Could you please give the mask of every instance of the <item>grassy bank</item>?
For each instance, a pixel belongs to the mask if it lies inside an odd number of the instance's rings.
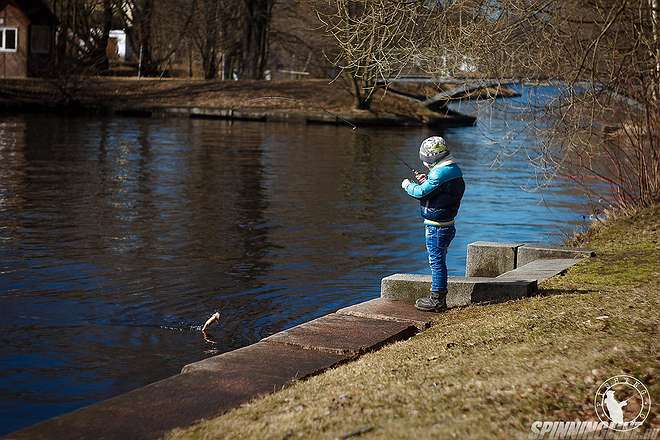
[[[172,79],[147,79],[92,77],[83,77],[57,80],[33,79],[4,79],[0,85],[0,103],[8,105],[14,103],[42,103],[46,105],[60,105],[64,100],[72,99],[83,105],[109,105],[178,106],[189,106],[254,109],[283,109],[316,110],[320,104],[329,109],[335,111],[350,109],[352,104],[350,91],[336,84],[329,85],[327,80],[287,81],[236,81]],[[288,99],[267,99],[255,100],[260,97],[283,97]]]
[[[593,399],[598,385],[610,376],[626,372],[642,380],[656,399],[660,396],[657,379],[658,367],[660,260],[660,208],[656,206],[628,218],[615,220],[590,232],[585,239],[599,256],[575,266],[567,275],[542,284],[542,296],[502,304],[455,309],[440,315],[432,328],[407,341],[394,344],[349,363],[238,408],[220,417],[171,434],[170,438],[341,438],[347,436],[369,438],[525,438],[534,420],[594,420]],[[658,426],[656,403],[645,426]]]
[[[0,108],[56,109],[64,105],[72,107],[107,109],[118,108],[143,109],[182,108],[203,108],[251,111],[283,111],[316,114],[340,114],[344,117],[378,117],[395,116],[425,122],[431,119],[452,118],[447,115],[429,110],[420,103],[393,93],[386,93],[382,90],[375,91],[371,111],[358,111],[353,108],[353,96],[342,80],[331,83],[327,80],[263,81],[236,81],[171,79],[165,80],[151,79],[84,77],[55,80],[31,79],[7,79],[0,82]]]

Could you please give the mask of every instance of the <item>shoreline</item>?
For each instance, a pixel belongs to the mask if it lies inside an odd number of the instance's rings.
[[[91,115],[157,118],[179,117],[194,119],[201,119],[279,123],[325,124],[334,125],[419,127],[426,126],[438,128],[473,126],[476,121],[474,117],[456,112],[450,112],[447,117],[427,118],[424,122],[413,118],[389,114],[365,112],[341,113],[333,114],[329,112],[317,111],[302,111],[243,109],[204,107],[129,107],[97,106],[71,107],[63,113],[72,116]],[[0,113],[14,113],[18,111],[24,114],[63,114],[61,110],[44,106],[22,105],[0,107]]]
[[[252,438],[281,437],[297,431],[301,436],[322,435],[333,438],[367,428],[392,439],[411,432],[423,437],[432,431],[442,437],[483,438],[512,431],[524,434],[534,420],[572,420],[593,417],[589,396],[604,379],[622,370],[646,382],[653,394],[659,387],[650,374],[657,346],[650,334],[658,301],[657,257],[658,205],[627,217],[611,219],[604,225],[595,225],[579,240],[595,249],[596,255],[580,250],[517,244],[474,243],[467,272],[512,269],[488,281],[477,277],[474,285],[513,281],[495,297],[487,295],[483,304],[454,307],[441,314],[417,312],[409,301],[392,301],[387,296],[428,293],[424,276],[394,276],[383,280],[381,298],[360,303],[270,336],[250,346],[186,365],[180,374],[7,435],[7,438],[57,438],[73,432],[80,436],[112,438],[209,438],[225,435]],[[532,276],[542,282],[538,292],[529,291]],[[589,257],[579,261],[566,258],[571,255]],[[465,298],[459,285],[454,298]],[[488,253],[499,255],[494,267]],[[511,256],[523,266],[511,266]],[[432,409],[439,407],[448,409],[440,413]],[[623,306],[625,317],[616,313]],[[653,418],[647,429],[656,427]]]
[[[412,98],[395,90],[378,90],[370,110],[355,110],[352,106],[352,95],[340,85],[330,84],[323,80],[289,81],[232,81],[158,80],[150,79],[132,80],[112,78],[84,78],[60,83],[54,80],[29,78],[5,80],[0,86],[0,113],[63,113],[73,115],[92,114],[140,117],[178,117],[271,122],[368,126],[400,126],[445,128],[474,125],[477,118],[445,108],[429,108],[423,96]],[[502,89],[497,96],[512,96],[513,91]]]
[[[589,246],[597,255],[584,259],[566,271],[540,282],[538,294],[513,301],[453,308],[434,317],[432,326],[406,341],[397,342],[275,393],[255,400],[214,419],[173,431],[167,436],[169,440],[224,437],[259,438],[347,438],[364,434],[370,438],[531,438],[535,421],[599,420],[594,410],[594,397],[600,384],[616,374],[629,374],[644,383],[653,397],[659,395],[660,387],[656,377],[658,362],[658,311],[660,296],[657,250],[660,241],[659,204],[625,216],[609,218],[605,223],[594,223],[587,232],[568,242],[572,246]],[[516,260],[524,263],[532,257],[546,258],[539,246],[515,246],[493,250],[505,262],[513,247]],[[653,410],[638,433],[653,438],[660,430],[657,415]],[[539,277],[539,269],[532,260],[526,274],[522,266],[497,278],[508,278],[516,272],[521,278]],[[489,270],[489,265],[472,264],[467,271]],[[559,253],[557,263],[567,257]]]
[[[382,279],[380,297],[350,306],[269,336],[252,345],[201,360],[184,366],[179,374],[9,434],[7,438],[58,438],[74,431],[85,437],[123,438],[129,437],[140,439],[160,438],[171,430],[192,426],[201,420],[220,416],[250,401],[266,396],[337,367],[352,363],[393,343],[407,341],[433,327],[441,314],[417,311],[413,305],[416,298],[426,295],[430,287],[430,276],[412,275],[393,275]],[[582,249],[517,244],[491,247],[492,243],[476,242],[468,247],[467,277],[450,277],[448,303],[451,311],[461,310],[470,305],[500,303],[515,299],[531,298],[537,295],[537,280],[528,280],[533,277],[543,280],[564,273],[583,258],[590,258],[593,252]],[[108,417],[125,419],[138,406],[141,412],[130,417],[139,419],[139,428],[128,423],[107,427]],[[524,271],[528,261],[547,262]]]
[[[239,110],[231,108],[197,107],[140,107],[86,106],[70,108],[64,112],[51,107],[31,105],[11,105],[0,107],[0,114],[6,113],[37,114],[64,114],[72,116],[87,115],[118,116],[130,117],[161,118],[178,117],[182,118],[280,123],[344,125],[354,125],[359,127],[370,126],[428,127],[439,128],[466,127],[476,124],[476,118],[453,111],[448,117],[442,117],[428,118],[424,121],[392,114],[376,114],[372,113],[356,114],[340,113],[333,115],[326,112],[271,110]]]

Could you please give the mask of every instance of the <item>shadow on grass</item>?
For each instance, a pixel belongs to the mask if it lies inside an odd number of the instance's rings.
[[[600,290],[590,289],[579,289],[575,290],[571,289],[566,289],[540,288],[537,293],[534,297],[546,297],[564,295],[582,295],[598,293]]]

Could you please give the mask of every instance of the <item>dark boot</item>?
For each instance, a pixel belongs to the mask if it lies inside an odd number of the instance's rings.
[[[415,306],[417,310],[426,311],[439,312],[447,309],[446,300],[447,290],[437,292],[431,291],[430,296],[425,298],[421,298],[417,300]]]

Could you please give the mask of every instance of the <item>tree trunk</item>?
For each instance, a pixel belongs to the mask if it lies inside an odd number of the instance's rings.
[[[188,43],[188,49],[187,47],[188,55],[188,77],[191,78],[193,77],[193,58],[192,45],[189,40]]]
[[[200,33],[198,33],[197,42],[202,63],[202,67],[205,79],[215,79],[218,74],[218,58],[220,27],[222,26],[221,15],[221,2],[216,0],[206,0],[201,2],[199,14],[201,19],[199,23],[200,29]]]
[[[54,7],[54,12],[57,16],[59,20],[58,29],[59,36],[56,40],[56,64],[58,69],[64,68],[67,52],[67,41],[66,34],[69,22],[69,14],[65,14],[64,7],[60,7],[58,11],[58,4],[56,3]]]
[[[91,54],[92,62],[96,69],[101,72],[107,72],[109,69],[109,62],[107,54],[107,50],[109,39],[109,35],[112,26],[113,14],[112,0],[103,0],[103,19],[100,37],[95,42],[95,47]]]
[[[244,0],[245,9],[245,17],[241,53],[241,69],[242,79],[263,79],[268,53],[268,37],[272,11],[274,0]]]
[[[141,48],[141,53],[142,63],[141,74],[144,76],[154,76],[157,72],[157,66],[154,61],[152,49],[152,17],[154,4],[154,0],[145,0],[142,8],[140,12],[139,29],[139,36]]]
[[[660,97],[660,39],[658,35],[660,31],[658,28],[658,14],[660,6],[658,0],[650,0],[651,12],[652,29],[654,46],[655,50],[651,52],[651,57],[655,59],[655,82],[653,92],[653,98],[657,101]]]
[[[233,73],[235,69],[236,65],[236,57],[235,53],[231,52],[225,52],[223,56],[223,66],[222,70],[223,74],[222,80],[233,80]]]
[[[358,110],[369,110],[370,108],[372,94],[366,90],[365,84],[352,73],[348,72],[346,74],[352,87],[352,92],[354,100],[354,108]]]
[[[202,61],[205,79],[209,80],[217,77],[218,70],[217,55],[217,50],[213,47],[207,47],[205,51],[202,54]]]

